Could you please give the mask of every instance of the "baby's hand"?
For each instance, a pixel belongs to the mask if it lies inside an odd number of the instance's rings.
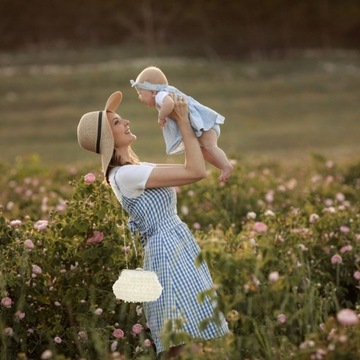
[[[164,118],[158,118],[158,124],[162,127],[164,127],[167,121],[166,117]]]

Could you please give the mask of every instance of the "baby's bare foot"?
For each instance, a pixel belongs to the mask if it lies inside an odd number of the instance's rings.
[[[230,164],[228,164],[223,170],[222,168],[221,174],[218,180],[219,180],[220,183],[226,183],[228,181],[231,174],[233,170],[233,166]]]

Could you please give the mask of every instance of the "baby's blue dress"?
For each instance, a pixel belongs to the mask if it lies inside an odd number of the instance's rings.
[[[200,103],[192,97],[185,94],[173,86],[167,86],[162,90],[164,91],[185,97],[187,101],[189,110],[189,117],[190,123],[197,137],[201,136],[203,132],[214,128],[219,136],[219,125],[224,123],[225,118],[214,110]],[[167,117],[167,122],[162,129],[166,147],[166,153],[169,155],[173,155],[180,154],[184,151],[184,147],[180,131],[175,121],[171,117]]]
[[[138,83],[133,80],[130,81],[132,87],[137,87],[148,90],[161,91],[165,91],[169,93],[173,93],[177,95],[182,96],[187,100],[189,111],[189,117],[190,123],[197,137],[200,137],[204,131],[207,131],[213,128],[217,133],[218,137],[220,134],[220,129],[219,125],[224,123],[225,117],[221,115],[214,110],[198,102],[198,101],[182,92],[173,86],[160,84],[153,84],[146,82],[142,83]],[[167,117],[167,121],[165,125],[162,129],[166,147],[166,153],[169,155],[174,155],[183,153],[184,149],[184,145],[180,131],[175,121],[171,117]]]
[[[133,198],[126,197],[121,194],[119,185],[113,180],[117,178],[116,172],[122,168],[120,167],[113,170],[110,182],[117,198],[121,201],[124,210],[129,214],[129,225],[133,233],[138,232],[140,236],[140,240],[144,250],[144,259],[143,270],[155,271],[163,288],[160,298],[156,301],[144,303],[144,310],[154,343],[159,354],[168,348],[161,342],[165,324],[172,320],[180,319],[184,326],[176,331],[185,332],[195,339],[210,339],[220,337],[228,332],[227,322],[221,312],[214,313],[217,304],[215,291],[212,291],[212,300],[208,295],[201,304],[198,299],[200,293],[213,288],[213,282],[206,263],[202,262],[199,267],[195,263],[200,251],[195,239],[186,224],[181,221],[177,214],[176,205],[176,193],[174,188],[165,188],[145,189],[140,196]],[[204,320],[209,322],[203,331],[199,327]],[[171,346],[180,345],[174,342]]]

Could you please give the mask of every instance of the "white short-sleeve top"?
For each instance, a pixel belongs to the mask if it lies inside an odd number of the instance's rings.
[[[121,195],[126,197],[131,198],[135,198],[139,196],[143,193],[145,189],[146,183],[152,171],[156,166],[155,164],[142,162],[140,164],[134,165],[124,165],[119,167],[113,168],[110,172],[109,176],[109,180],[110,184],[116,195],[120,195],[116,193],[120,190]]]

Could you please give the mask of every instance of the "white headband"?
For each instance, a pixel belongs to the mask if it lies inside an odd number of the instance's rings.
[[[138,87],[145,90],[149,90],[160,91],[165,89],[168,85],[164,84],[152,84],[146,81],[141,83],[139,82],[135,82],[134,80],[130,80],[131,86],[134,87]]]

